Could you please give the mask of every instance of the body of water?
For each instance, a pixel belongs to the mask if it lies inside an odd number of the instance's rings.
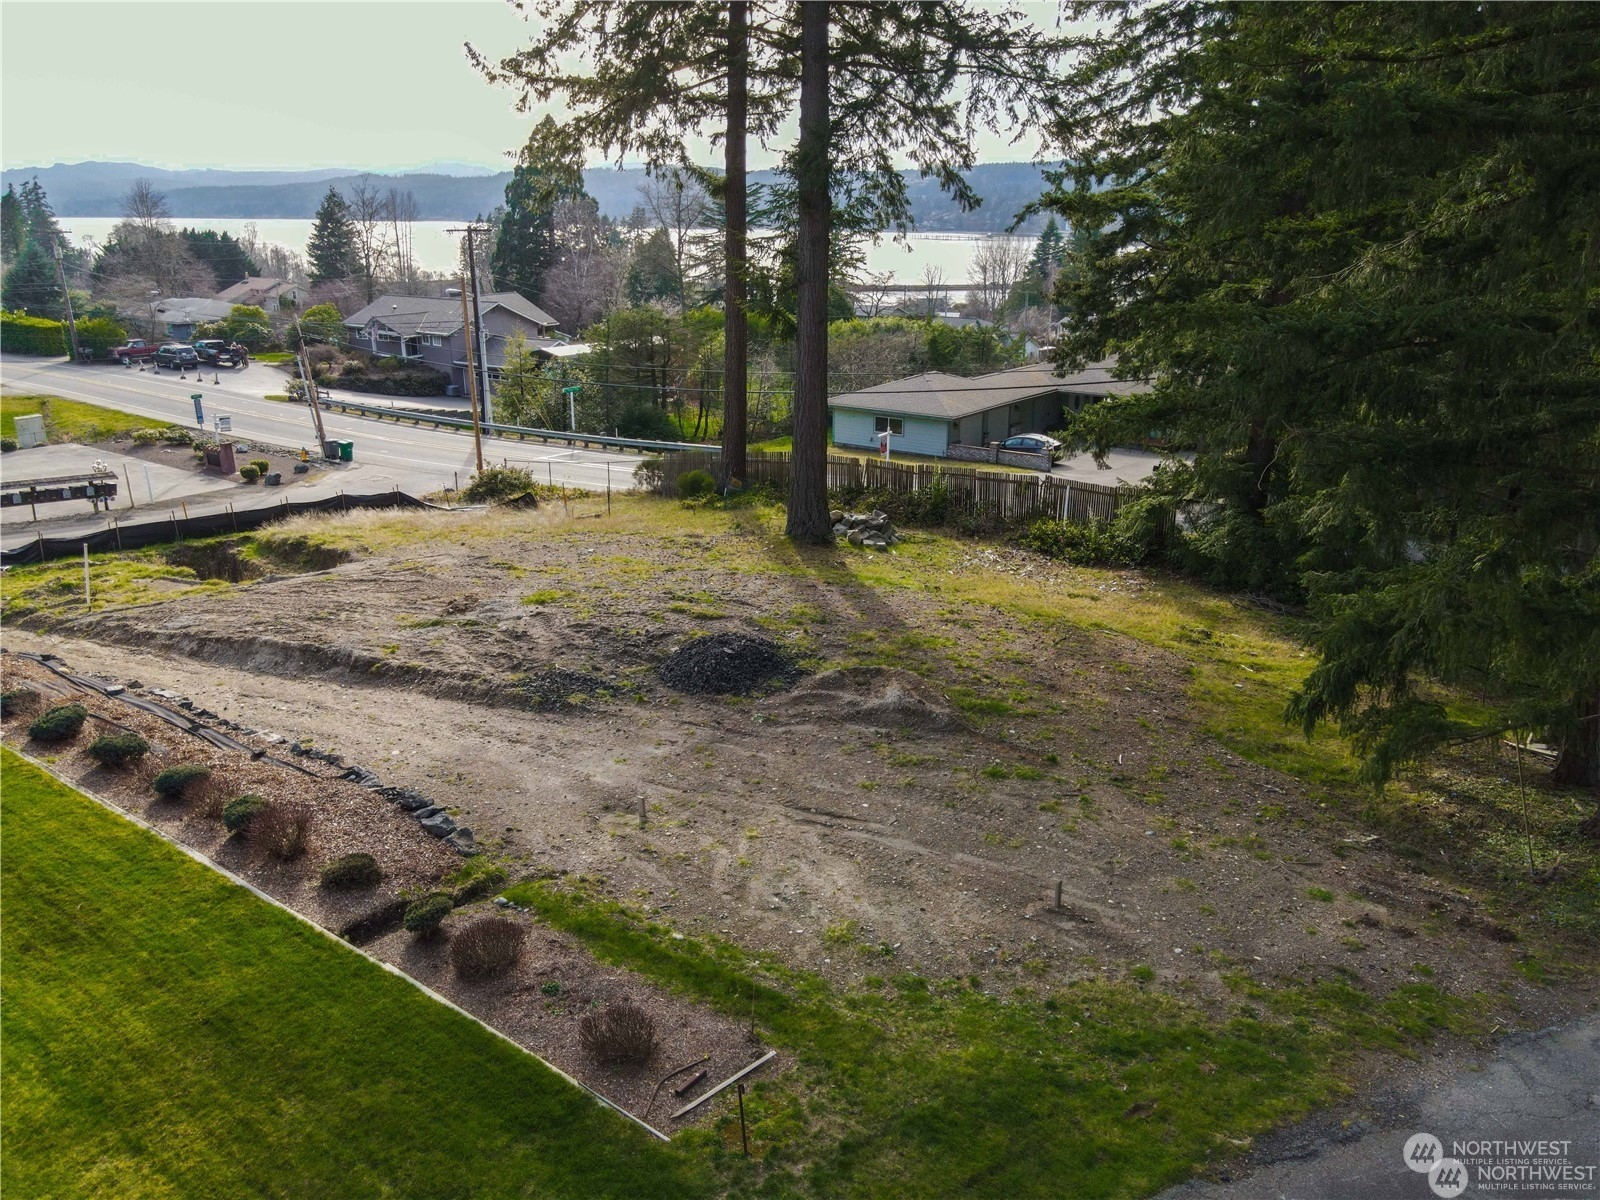
[[[887,237],[866,248],[866,268],[876,274],[891,273],[896,283],[917,284],[929,266],[941,272],[948,284],[966,283],[973,254],[984,241],[1005,235],[977,235],[946,233],[912,233],[899,243]],[[239,238],[253,226],[255,237],[261,241],[281,245],[303,255],[314,223],[309,219],[173,218],[174,226],[216,230]],[[431,272],[447,272],[457,269],[459,235],[445,232],[464,223],[454,221],[423,221],[413,224],[414,251],[420,267]],[[102,244],[120,217],[75,217],[63,219],[61,224],[71,230],[71,240],[80,247],[89,239]],[[1032,246],[1033,238],[1012,239]]]

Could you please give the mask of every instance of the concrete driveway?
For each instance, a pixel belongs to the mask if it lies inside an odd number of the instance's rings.
[[[1052,475],[1059,479],[1114,486],[1119,483],[1137,484],[1147,479],[1164,456],[1151,451],[1118,448],[1111,451],[1107,456],[1105,468],[1098,467],[1092,455],[1085,453],[1065,459],[1053,468]]]

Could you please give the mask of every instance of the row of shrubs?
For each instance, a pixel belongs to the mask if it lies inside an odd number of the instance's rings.
[[[310,804],[246,794],[227,801],[217,811],[226,830],[285,862],[303,854],[315,814]],[[656,1056],[658,1044],[653,1018],[634,1003],[622,1001],[580,1019],[579,1039],[587,1055],[600,1064],[640,1064]],[[484,915],[469,922],[451,937],[449,955],[452,967],[462,979],[486,979],[504,974],[519,962],[527,937],[526,928],[502,916]],[[437,937],[444,919],[458,906],[496,891],[506,880],[504,869],[488,864],[463,868],[451,890],[430,892],[405,904],[401,927],[420,937]],[[221,793],[212,788],[213,772],[207,764],[190,762],[166,767],[152,779],[151,789],[164,800],[183,801],[205,793],[214,805]],[[356,851],[330,860],[320,869],[319,884],[330,891],[373,888],[382,881],[382,868],[371,854]],[[83,704],[71,703],[45,709],[29,726],[29,736],[44,743],[60,743],[76,738],[89,714]],[[138,761],[151,749],[147,740],[134,732],[118,732],[97,738],[86,751],[105,767],[117,769]],[[26,715],[40,708],[39,694],[23,686],[0,693],[0,716]]]

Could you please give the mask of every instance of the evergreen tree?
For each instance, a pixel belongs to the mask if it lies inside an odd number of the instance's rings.
[[[518,89],[522,107],[560,95],[572,116],[560,129],[541,127],[523,156],[525,162],[581,160],[583,150],[593,147],[621,158],[638,154],[653,168],[685,162],[685,137],[706,132],[724,143],[723,177],[704,181],[725,212],[722,297],[725,315],[724,364],[725,394],[722,469],[727,477],[745,477],[748,326],[745,300],[748,270],[746,143],[749,136],[765,137],[776,131],[793,97],[792,47],[781,46],[782,30],[752,31],[747,1],[617,4],[604,0],[563,0],[548,9],[544,34],[526,49],[493,65],[474,52],[474,61],[489,79]],[[573,72],[566,64],[576,56],[594,65],[591,73]]]
[[[1071,325],[1060,357],[1070,366],[1117,352],[1124,375],[1155,379],[1151,394],[1098,405],[1085,416],[1085,436],[1099,448],[1158,430],[1194,450],[1162,471],[1161,498],[1192,517],[1173,549],[1180,560],[1228,584],[1311,598],[1321,659],[1292,706],[1307,727],[1335,720],[1367,750],[1373,780],[1441,741],[1531,730],[1561,744],[1558,780],[1600,782],[1600,377],[1592,307],[1600,279],[1593,241],[1600,205],[1600,21],[1581,5],[1234,5],[1190,2],[1140,6],[1083,5],[1071,15],[1097,26],[1066,89],[1074,113],[1050,205],[1077,227],[1098,230],[1057,294]],[[1437,679],[1469,681],[1486,703],[1477,719],[1448,711],[1431,686]]]
[[[553,404],[557,397],[554,383],[546,376],[536,351],[531,348],[520,331],[516,331],[506,340],[498,379],[494,386],[494,411],[498,422],[534,428],[551,428]]]
[[[7,185],[5,192],[0,198],[0,260],[8,264],[20,254],[25,237],[25,223],[21,205],[13,185]]]
[[[957,3],[830,4],[818,0],[800,6],[801,137],[786,167],[794,179],[799,215],[797,250],[798,278],[793,450],[787,531],[797,541],[832,542],[826,491],[828,250],[832,229],[841,219],[861,228],[906,230],[912,223],[908,191],[897,160],[903,154],[921,174],[930,176],[966,210],[982,202],[962,174],[974,165],[973,135],[979,127],[1025,130],[1053,115],[1057,98],[1052,76],[1060,45],[1017,11]]]
[[[9,311],[21,311],[33,316],[60,319],[64,316],[64,304],[52,252],[39,241],[29,238],[0,285],[0,306]]]
[[[1055,216],[1050,216],[1047,221],[1038,239],[1029,264],[1029,274],[1040,280],[1052,280],[1062,264],[1065,252],[1065,242]]]
[[[179,232],[192,254],[211,271],[216,283],[218,292],[240,282],[247,277],[259,275],[261,269],[230,234],[207,229],[199,230],[185,228]]]
[[[330,186],[317,211],[313,230],[307,248],[310,281],[314,284],[350,279],[356,269],[357,257],[356,232],[348,205],[336,188]]]
[[[497,287],[508,288],[537,303],[543,303],[547,275],[558,256],[554,215],[557,204],[583,194],[577,162],[552,163],[541,155],[537,162],[525,154],[518,162],[506,187],[504,212],[496,227],[490,265]],[[545,117],[535,137],[546,143],[553,137],[554,121]]]
[[[656,229],[635,249],[625,285],[630,303],[637,306],[655,300],[671,299],[679,294],[679,286],[674,249],[670,238],[664,229]]]

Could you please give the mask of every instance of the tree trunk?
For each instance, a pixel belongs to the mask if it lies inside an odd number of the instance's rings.
[[[722,483],[745,480],[747,472],[747,419],[748,321],[746,308],[747,242],[747,148],[748,0],[736,0],[728,5],[728,85],[725,146],[725,216],[724,343],[722,454]]]
[[[1575,728],[1571,735],[1562,739],[1559,755],[1551,773],[1551,782],[1562,786],[1587,787],[1600,791],[1600,694],[1596,694],[1587,707],[1589,711],[1579,713]],[[1594,833],[1600,836],[1600,821],[1595,821]]]
[[[831,200],[829,192],[829,12],[826,0],[811,0],[801,6],[801,52],[799,141],[794,164],[798,213],[797,261],[796,364],[793,411],[793,444],[787,526],[787,536],[797,541],[832,544],[826,489],[826,422],[828,251]]]

